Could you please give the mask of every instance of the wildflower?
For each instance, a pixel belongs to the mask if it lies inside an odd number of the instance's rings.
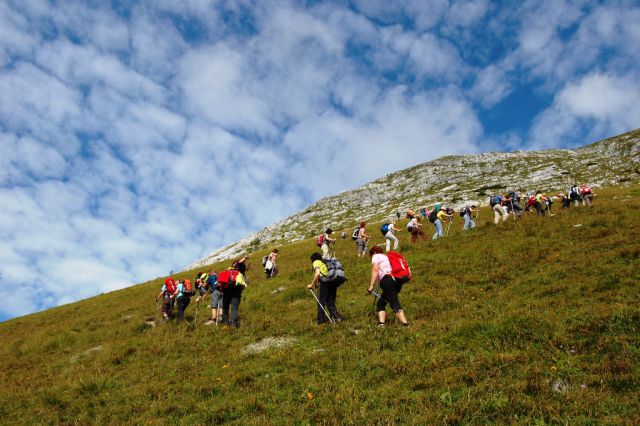
[[[551,368],[550,368],[553,373],[555,373],[557,371],[557,367],[555,366],[551,366]]]
[[[315,394],[311,392],[308,392],[307,394],[307,398],[310,400],[314,398],[315,396]]]

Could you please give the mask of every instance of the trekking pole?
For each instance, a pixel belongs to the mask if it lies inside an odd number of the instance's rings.
[[[511,208],[512,215],[514,220],[516,219],[514,218],[516,218],[512,200],[510,200]]]
[[[447,224],[447,228],[445,233],[445,237],[448,237],[449,233],[449,231],[452,221],[450,218]]]
[[[220,313],[220,308],[221,300],[219,299],[215,309],[216,309],[216,327],[218,326],[219,320],[221,314]]]
[[[390,302],[389,302],[381,296],[381,295],[374,291],[369,292],[374,295],[376,297],[390,305],[391,305]]]
[[[335,322],[331,316],[328,313],[324,307],[320,302],[311,288],[309,290],[318,304],[321,308],[331,323],[335,324]]]
[[[200,299],[199,297],[196,301],[195,311],[194,322],[194,328],[197,324],[197,321]]]

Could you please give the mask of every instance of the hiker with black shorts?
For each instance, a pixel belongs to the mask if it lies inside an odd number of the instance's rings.
[[[242,258],[232,263],[232,267],[228,270],[233,278],[233,282],[228,284],[226,288],[223,289],[222,320],[224,324],[230,325],[235,327],[239,327],[239,307],[244,289],[248,286],[249,282],[245,275],[250,266],[247,256]],[[218,281],[221,282],[223,273],[221,273]],[[231,307],[231,319],[229,319],[229,311]]]
[[[306,286],[311,290],[315,287],[319,288],[317,299],[318,304],[316,321],[318,325],[326,323],[329,320],[328,315],[333,322],[340,322],[343,318],[337,310],[336,303],[337,291],[338,285],[327,282],[328,270],[327,265],[319,253],[313,252],[310,257],[314,274],[311,283]]]
[[[375,284],[378,282],[382,291],[378,298],[376,308],[378,315],[378,327],[385,327],[387,315],[386,310],[386,305],[389,304],[403,326],[407,326],[408,322],[398,298],[398,295],[402,288],[402,283],[394,278],[391,274],[392,270],[388,255],[387,257],[380,246],[374,246],[369,251],[372,261],[372,265],[370,283],[368,290],[369,293],[373,293]]]
[[[184,313],[186,309],[190,303],[190,299],[193,294],[190,280],[186,279],[179,282],[174,293],[174,297],[176,301],[177,307],[177,321],[182,321],[184,318]]]

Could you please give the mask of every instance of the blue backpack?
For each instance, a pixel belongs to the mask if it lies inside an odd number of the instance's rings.
[[[381,225],[380,230],[383,236],[389,231],[389,224],[387,223],[385,223]]]
[[[502,200],[502,197],[499,195],[495,195],[490,198],[490,206],[492,207],[496,205],[501,204]]]

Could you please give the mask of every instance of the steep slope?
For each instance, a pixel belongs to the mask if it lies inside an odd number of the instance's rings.
[[[487,196],[498,191],[505,191],[509,188],[522,191],[541,189],[545,191],[566,189],[570,181],[589,183],[593,188],[640,181],[640,130],[636,130],[575,150],[550,150],[534,152],[491,153],[445,157],[391,174],[355,189],[322,199],[308,208],[225,247],[216,250],[206,257],[188,265],[185,269],[193,269],[270,245],[298,241],[319,233],[328,226],[338,229],[348,229],[361,220],[382,220],[398,211],[405,211],[409,208],[417,209],[431,205],[437,201],[443,201],[455,208],[469,203],[486,204]]]
[[[392,324],[385,330],[377,329],[370,296],[366,296],[370,268],[368,259],[357,258],[352,242],[339,241],[337,249],[350,280],[339,289],[338,306],[347,320],[336,326],[315,326],[315,303],[304,287],[310,278],[308,254],[316,249],[311,239],[281,247],[281,274],[269,281],[262,279],[259,267],[249,272],[251,285],[242,298],[240,329],[202,325],[208,310],[201,304],[194,323],[195,303],[187,309],[187,324],[159,324],[153,298],[159,290],[161,279],[0,324],[0,423],[8,424],[384,424],[640,424],[640,321],[638,287],[640,280],[640,186],[600,189],[593,208],[571,208],[552,217],[526,216],[520,221],[493,226],[488,210],[481,211],[477,230],[463,234],[459,221],[453,224],[449,239],[408,244],[403,233],[401,249],[412,266],[414,278],[399,295],[412,326],[407,329]],[[376,231],[372,244],[382,243],[382,236]],[[257,260],[265,251],[252,253]]]

